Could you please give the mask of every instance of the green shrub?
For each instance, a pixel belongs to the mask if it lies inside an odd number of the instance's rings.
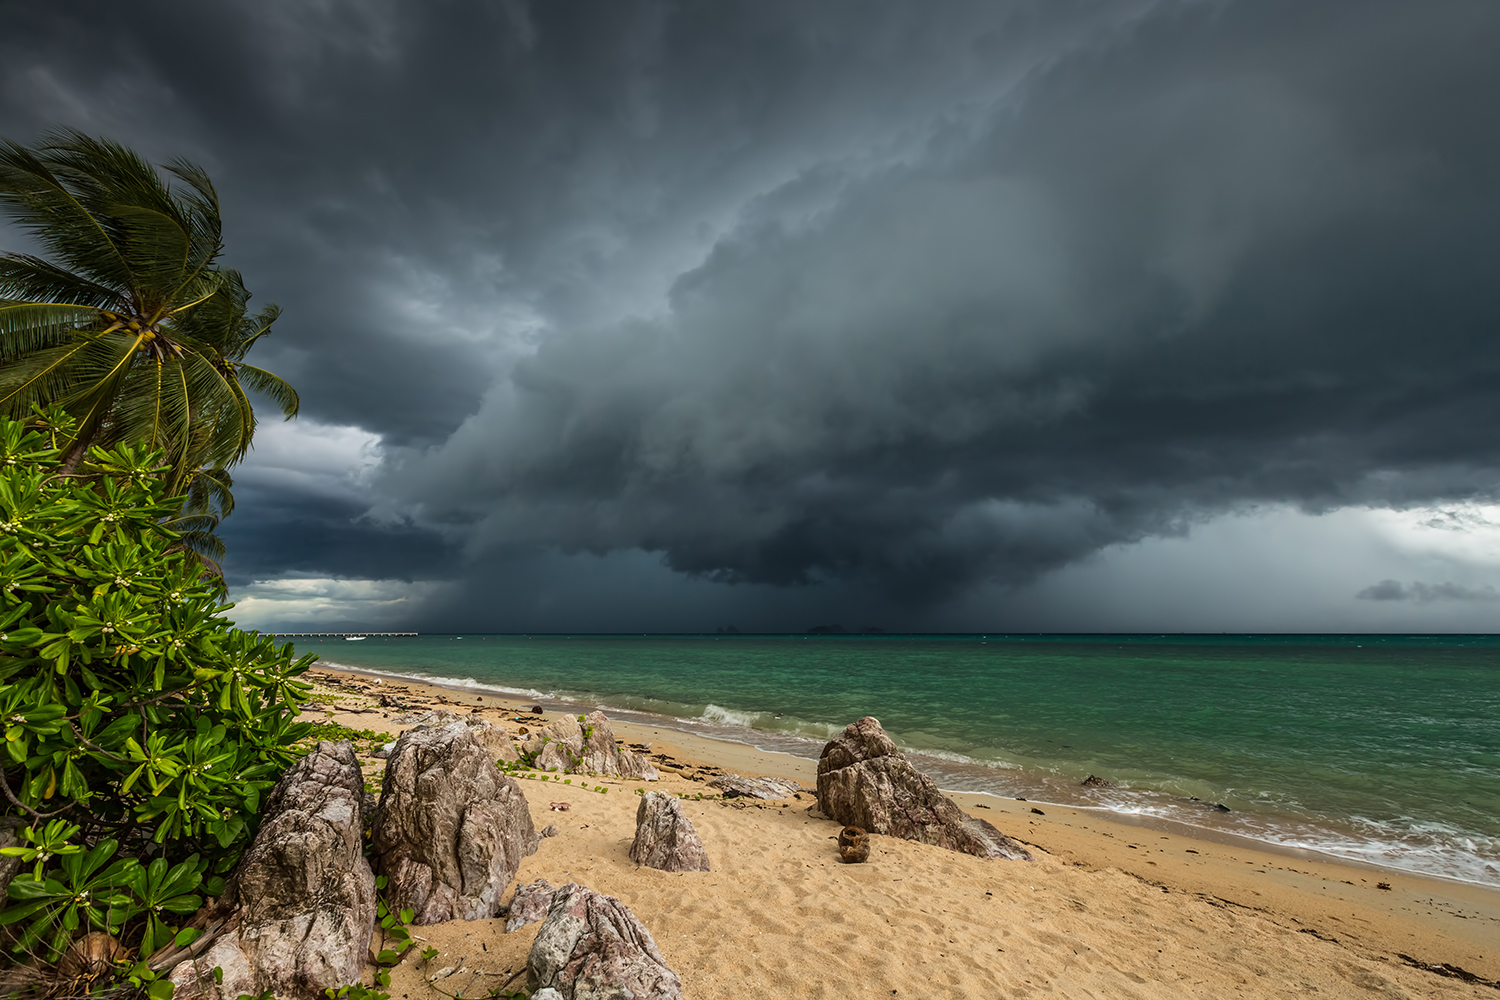
[[[292,646],[234,628],[200,569],[162,522],[181,511],[181,498],[166,496],[157,456],[126,444],[109,451],[96,448],[72,476],[60,474],[57,441],[67,429],[56,416],[26,425],[0,417],[0,716],[5,724],[0,779],[5,814],[20,821],[22,846],[4,849],[27,865],[12,881],[0,924],[11,927],[13,950],[52,960],[73,936],[95,929],[115,933],[143,958],[173,938],[172,920],[198,909],[202,894],[215,895],[255,831],[261,799],[295,756],[310,727],[293,721],[311,686],[297,680],[315,657],[294,658]]]

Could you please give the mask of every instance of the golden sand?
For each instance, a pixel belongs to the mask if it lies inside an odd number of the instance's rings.
[[[818,817],[811,796],[765,803],[694,798],[712,792],[693,775],[700,764],[751,775],[780,775],[814,785],[815,762],[659,728],[614,722],[616,736],[676,760],[656,784],[593,778],[573,782],[522,780],[536,827],[559,827],[519,869],[519,881],[576,882],[623,900],[652,933],[663,956],[682,978],[685,998],[1013,997],[1142,998],[1191,997],[1500,997],[1493,987],[1432,971],[1433,964],[1500,981],[1500,890],[1349,864],[1304,852],[1275,852],[1250,842],[1205,838],[1199,830],[1129,825],[1102,813],[960,793],[953,798],[1033,849],[1035,862],[988,861],[890,837],[873,836],[871,859],[861,866],[838,863],[837,823]],[[430,961],[411,952],[392,974],[392,998],[479,997],[521,972],[538,924],[507,935],[499,919],[412,928],[420,947],[439,951]],[[402,710],[379,708],[377,696],[480,715],[512,729],[517,700],[320,669],[314,675],[345,681],[316,693],[327,708],[305,716],[395,735]],[[712,872],[671,874],[637,866],[628,859],[639,787],[680,793],[714,865]],[[568,801],[568,812],[550,811],[554,801]]]

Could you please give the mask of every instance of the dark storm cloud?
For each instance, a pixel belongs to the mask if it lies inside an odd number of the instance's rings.
[[[489,579],[498,563],[540,553],[657,552],[672,570],[707,580],[774,585],[838,581],[902,606],[954,596],[981,582],[1018,583],[1116,542],[1172,532],[1246,503],[1405,505],[1495,492],[1500,224],[1496,9],[1477,3],[791,4],[290,4],[5,8],[0,133],[23,138],[58,121],[206,163],[226,195],[231,256],[258,292],[289,307],[266,361],[302,388],[309,418],[382,434],[385,460],[358,498],[309,504],[290,486],[244,519],[236,550],[260,541],[243,570]]]

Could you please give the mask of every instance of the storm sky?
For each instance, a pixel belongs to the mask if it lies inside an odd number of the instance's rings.
[[[818,624],[917,630],[1495,631],[1500,615],[1500,6],[1479,0],[884,3],[398,0],[0,4],[0,135],[26,143],[56,125],[119,139],[158,162],[180,156],[206,166],[223,197],[228,263],[286,315],[254,357],[302,392],[302,418],[262,424],[253,457],[237,470],[227,572],[246,626],[482,631],[799,631]],[[25,249],[21,235],[0,225],[0,249]]]

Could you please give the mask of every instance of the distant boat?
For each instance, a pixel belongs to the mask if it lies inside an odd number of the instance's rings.
[[[362,641],[368,637],[366,636],[347,636],[344,641]]]

